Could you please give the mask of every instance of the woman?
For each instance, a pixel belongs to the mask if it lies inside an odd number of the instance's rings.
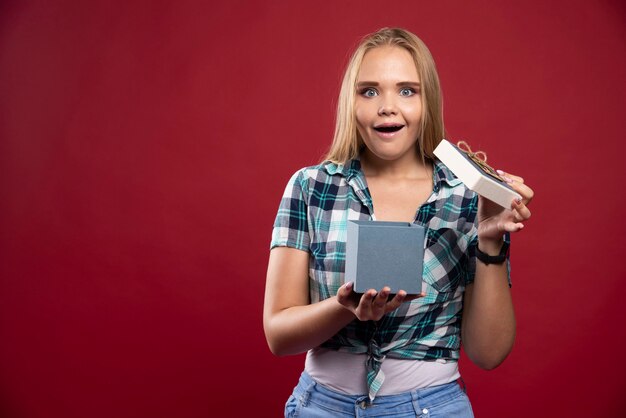
[[[527,207],[533,193],[520,177],[501,172],[503,178],[523,197],[506,210],[468,190],[445,166],[435,159],[432,151],[444,136],[440,87],[433,59],[425,45],[413,34],[401,29],[383,29],[364,38],[355,51],[346,70],[340,92],[334,141],[323,163],[297,171],[287,185],[274,226],[267,277],[264,312],[264,329],[272,353],[286,355],[308,352],[304,372],[285,408],[286,416],[427,416],[472,416],[470,403],[456,381],[460,377],[457,366],[461,337],[468,357],[484,370],[499,366],[511,350],[516,332],[508,275],[508,233],[520,231],[531,214]],[[426,228],[422,295],[408,295],[400,289],[392,298],[388,286],[357,295],[343,277],[347,220],[369,220],[415,222]]]

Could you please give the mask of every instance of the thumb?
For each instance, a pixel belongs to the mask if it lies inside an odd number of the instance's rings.
[[[338,301],[342,304],[347,301],[349,297],[353,290],[353,282],[348,282],[341,286],[338,290],[337,295]]]

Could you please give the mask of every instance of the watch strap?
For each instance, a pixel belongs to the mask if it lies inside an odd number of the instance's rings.
[[[502,264],[507,258],[509,246],[509,242],[505,239],[499,254],[495,256],[489,255],[481,251],[477,243],[476,248],[476,257],[482,262],[486,265],[493,264]]]

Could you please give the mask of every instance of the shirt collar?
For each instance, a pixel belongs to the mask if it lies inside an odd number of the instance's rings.
[[[364,174],[361,168],[360,160],[357,158],[347,161],[343,164],[339,164],[331,162],[327,162],[323,165],[326,171],[329,175],[339,175],[345,178],[346,182],[353,190],[363,205],[364,205],[373,213],[371,196],[369,192]]]
[[[347,181],[349,181],[356,176],[362,175],[361,166],[359,158],[349,160],[342,164],[327,162],[324,166],[324,168],[328,174],[333,175],[337,174],[345,177]],[[439,188],[444,181],[448,186],[453,187],[461,183],[459,179],[441,162],[435,159],[433,162],[433,179],[435,188]]]
[[[331,175],[337,174],[345,177],[348,182],[354,177],[362,174],[361,166],[359,158],[349,160],[342,164],[338,163],[331,162],[327,162],[324,164],[324,168],[327,173]]]
[[[448,186],[452,187],[456,186],[462,182],[440,161],[435,158],[433,166],[433,177],[435,189],[439,189],[443,182],[448,183]]]

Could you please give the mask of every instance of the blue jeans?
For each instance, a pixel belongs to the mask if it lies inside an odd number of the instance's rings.
[[[456,381],[448,384],[420,389],[396,395],[379,396],[370,404],[367,395],[348,395],[335,391],[316,382],[304,371],[297,386],[285,405],[285,417],[299,417],[303,418],[324,417],[385,417],[392,418],[409,417],[432,418],[474,418],[468,397]]]

